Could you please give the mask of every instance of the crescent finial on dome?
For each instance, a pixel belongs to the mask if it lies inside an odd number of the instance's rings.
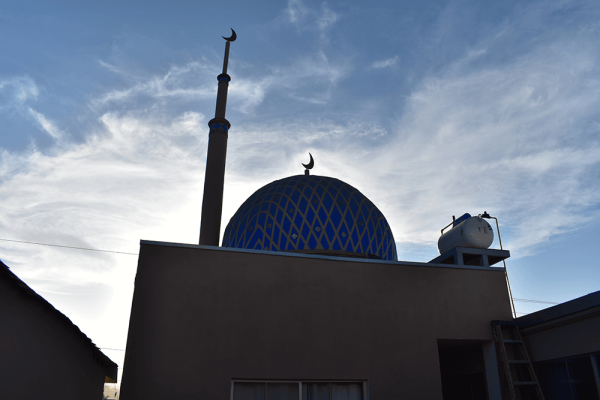
[[[314,167],[314,160],[310,152],[309,154],[310,158],[310,162],[307,164],[301,164],[306,168],[305,173],[305,175],[309,175],[311,173],[308,171]]]

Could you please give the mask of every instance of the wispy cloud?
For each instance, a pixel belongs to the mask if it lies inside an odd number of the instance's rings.
[[[236,107],[245,114],[254,112],[256,107],[262,103],[268,92],[310,103],[322,104],[330,100],[332,88],[349,72],[349,65],[341,60],[331,61],[322,50],[314,54],[305,55],[286,64],[272,66],[264,73],[258,76],[247,74],[247,66],[231,67],[229,72],[236,77],[230,84],[229,95],[229,108]],[[205,59],[180,66],[172,66],[166,74],[160,76],[134,77],[135,83],[129,87],[108,92],[91,102],[97,110],[108,110],[115,106],[123,107],[128,104],[139,107],[139,101],[145,98],[162,104],[203,99],[213,100],[216,95],[215,82],[211,77],[219,68]],[[128,73],[120,69],[118,73]]]
[[[327,30],[337,22],[340,17],[339,14],[333,11],[326,2],[322,3],[320,10],[310,8],[303,3],[302,0],[288,0],[287,7],[284,9],[283,14],[288,22],[292,23],[299,31],[306,30],[319,32],[322,41],[327,42]]]
[[[33,109],[29,104],[38,100],[40,90],[31,77],[22,76],[0,80],[0,110],[16,112],[32,122],[41,130],[49,135],[56,140],[60,140],[64,137],[64,133],[57,127],[55,123],[48,118],[43,114]]]
[[[131,76],[138,82],[129,88],[114,90],[103,95],[92,103],[97,106],[103,106],[107,104],[112,103],[131,101],[141,96],[146,96],[155,99],[183,99],[204,98],[210,96],[214,96],[214,79],[210,80],[211,85],[208,84],[210,74],[208,73],[219,68],[205,60],[201,62],[192,62],[182,66],[172,66],[167,73],[161,76],[143,77],[136,77],[128,73]],[[116,73],[123,74],[122,68],[117,70],[107,63],[101,62],[101,65]]]
[[[203,164],[205,135],[199,135],[203,130],[204,115],[188,112],[166,121],[149,114],[106,114],[101,117],[102,129],[90,135],[86,143],[65,145],[63,149],[49,156],[32,149],[11,162],[20,164],[20,173],[5,178],[0,186],[0,196],[3,211],[0,226],[4,237],[36,242],[51,241],[56,244],[81,247],[118,249],[124,251],[136,251],[136,243],[124,238],[162,236],[155,228],[168,220],[168,214],[181,212],[173,205],[198,192],[201,181],[197,175]],[[40,274],[54,274],[57,268],[74,268],[83,276],[90,272],[109,265],[101,254],[82,254],[87,261],[81,265],[63,259],[64,263],[47,263]],[[4,250],[4,257],[17,265],[21,263],[21,255]],[[120,233],[115,237],[114,224],[121,225]],[[187,185],[186,194],[179,193]]]
[[[21,76],[12,78],[0,79],[0,109],[21,108],[27,101],[36,100],[39,94],[39,89],[33,80],[26,76]]]
[[[333,11],[328,7],[325,2],[322,6],[322,10],[317,20],[317,24],[320,31],[324,32],[330,27],[338,20],[339,16]]]
[[[309,13],[309,9],[305,6],[301,0],[288,0],[287,6],[284,13],[287,17],[291,23],[297,24],[301,22]]]
[[[315,104],[323,104],[330,100],[333,89],[341,79],[349,73],[351,67],[347,62],[345,65],[341,59],[333,63],[324,52],[321,51],[313,55],[307,55],[297,60],[289,65],[278,67],[273,69],[274,78],[272,82],[278,82],[278,87],[273,87],[273,89],[283,89],[288,96],[293,98]]]
[[[48,119],[42,114],[36,111],[31,108],[28,108],[29,113],[39,127],[45,132],[50,135],[53,139],[58,140],[62,140],[64,136],[64,132],[61,131],[53,122]]]
[[[379,61],[374,62],[371,66],[371,68],[378,69],[384,68],[391,67],[397,64],[397,63],[400,57],[396,56],[385,60]]]

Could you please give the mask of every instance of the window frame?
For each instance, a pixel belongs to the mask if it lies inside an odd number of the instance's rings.
[[[328,383],[330,387],[329,394],[330,392],[330,400],[332,400],[333,391],[331,389],[331,384],[338,383],[362,383],[363,395],[362,400],[369,400],[368,387],[368,380],[335,380],[317,379],[309,380],[311,379],[303,380],[265,380],[243,379],[231,379],[230,400],[233,400],[234,396],[234,387],[235,383],[264,383],[265,387],[265,400],[268,400],[267,395],[267,383],[298,383],[298,400],[302,400],[302,386],[305,382],[306,384],[315,383]]]

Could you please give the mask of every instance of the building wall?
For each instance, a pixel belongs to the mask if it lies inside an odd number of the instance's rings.
[[[531,359],[535,362],[572,357],[580,355],[600,352],[600,306],[521,329],[521,333]]]
[[[368,379],[370,396],[374,399],[429,399],[442,398],[437,339],[492,340],[490,320],[512,318],[503,270],[492,268],[437,266],[429,264],[347,259],[209,247],[142,242],[138,266],[121,391],[122,399],[229,399],[231,379],[295,379],[314,380]]]
[[[90,347],[75,335],[72,328],[52,314],[56,312],[41,304],[32,295],[28,295],[5,280],[0,279],[0,397],[6,399],[34,400],[45,399],[90,399],[101,400],[106,372],[94,359]]]

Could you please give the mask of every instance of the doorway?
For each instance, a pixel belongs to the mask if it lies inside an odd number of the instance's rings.
[[[448,340],[440,339],[438,342],[438,348],[440,367],[443,397],[444,400],[488,400],[486,384],[485,366],[481,342],[465,340]]]

